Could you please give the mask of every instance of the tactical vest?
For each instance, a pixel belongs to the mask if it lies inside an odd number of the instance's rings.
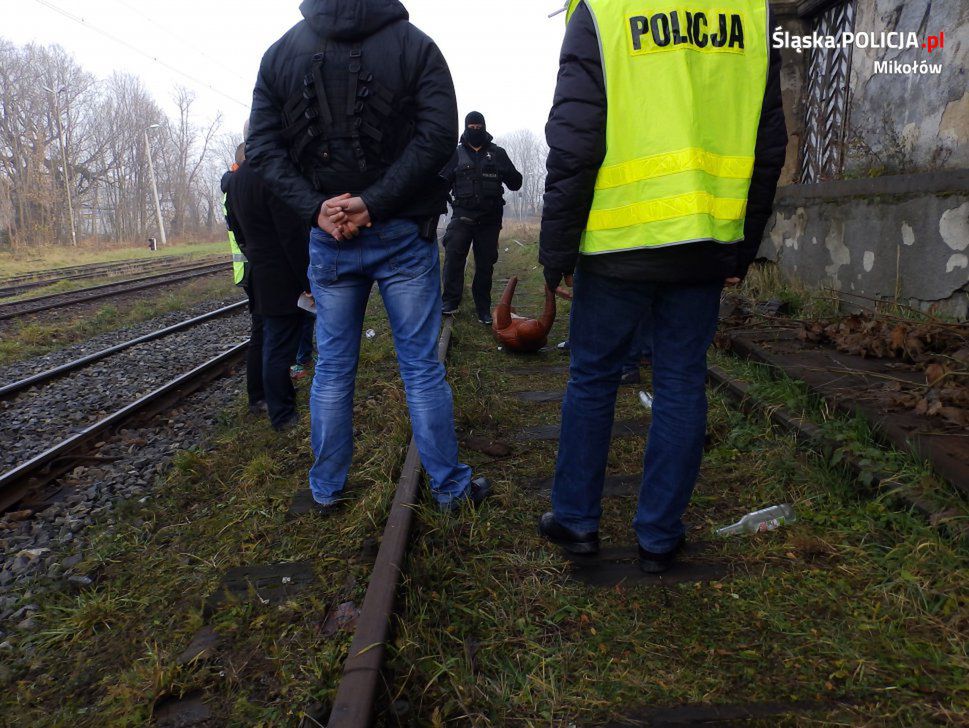
[[[291,158],[301,171],[319,187],[315,172],[328,168],[333,162],[331,153],[335,144],[343,144],[351,149],[358,169],[347,189],[371,183],[396,159],[413,135],[414,123],[408,116],[413,104],[409,97],[398,98],[363,67],[362,45],[326,41],[319,52],[313,55],[311,64],[303,79],[302,87],[284,104],[282,133],[288,144]],[[339,68],[344,55],[347,62],[336,76],[347,79],[345,93],[333,93],[334,81],[325,77],[327,64]]]
[[[599,171],[592,206],[579,250],[587,255],[682,244],[705,240],[736,244],[743,239],[747,199],[753,170],[755,146],[769,66],[767,0],[738,0],[728,3],[705,0],[681,0],[672,3],[655,0],[584,0],[594,18],[601,49],[607,100],[606,155]],[[567,16],[570,20],[580,0],[571,0]]]
[[[458,148],[458,157],[452,194],[455,206],[472,209],[479,208],[488,209],[501,206],[503,199],[503,190],[494,145],[489,145],[476,154],[480,160],[480,168],[471,152],[463,143]]]
[[[248,261],[238,244],[233,231],[228,226],[228,222],[227,225],[228,238],[233,268],[233,276],[235,285],[239,286],[243,286],[248,283],[249,269]],[[228,221],[227,194],[223,194],[223,213]]]

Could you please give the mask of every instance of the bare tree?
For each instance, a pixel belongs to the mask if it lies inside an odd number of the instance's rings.
[[[28,45],[20,47],[0,38],[0,246],[39,245],[70,240],[71,217],[64,198],[70,189],[78,234],[90,238],[124,241],[143,238],[152,226],[144,132],[152,124],[165,128],[156,138],[163,204],[173,238],[219,231],[219,179],[228,165],[229,136],[219,134],[220,118],[206,125],[198,122],[193,111],[194,94],[179,87],[175,93],[176,117],[169,120],[138,79],[121,73],[101,81],[85,71],[59,46]]]
[[[501,138],[498,142],[508,153],[511,160],[523,175],[523,185],[520,193],[515,193],[511,201],[512,212],[520,218],[536,216],[541,214],[546,172],[545,164],[548,153],[548,148],[543,138],[528,129],[521,129]]]

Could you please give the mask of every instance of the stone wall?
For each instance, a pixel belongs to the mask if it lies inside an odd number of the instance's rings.
[[[774,221],[760,251],[762,256],[777,262],[785,274],[803,282],[869,297],[903,302],[965,320],[969,311],[969,171],[956,171],[788,186],[779,190]]]
[[[930,54],[926,49],[913,48],[902,50],[853,48],[850,84],[849,118],[846,133],[845,177],[856,177],[877,174],[903,174],[940,169],[969,169],[969,3],[964,0],[856,0],[855,33],[915,32],[924,43],[927,35],[945,34],[945,47]],[[874,73],[878,61],[896,61],[906,64],[926,62],[941,65],[941,73],[937,75]]]

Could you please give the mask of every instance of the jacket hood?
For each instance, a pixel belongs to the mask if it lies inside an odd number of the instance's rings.
[[[391,23],[409,19],[409,13],[399,0],[303,0],[300,6],[300,11],[312,29],[322,37],[337,40],[358,40],[369,36]]]
[[[465,131],[460,138],[460,143],[469,148],[472,148],[467,139],[467,131]],[[494,140],[494,138],[489,132],[485,132],[486,139],[485,144],[480,148],[484,148],[491,144]]]

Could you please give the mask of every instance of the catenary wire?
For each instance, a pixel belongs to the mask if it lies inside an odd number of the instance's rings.
[[[86,27],[124,46],[134,52],[183,77],[248,110],[250,104],[219,90],[210,84],[170,64],[115,35],[92,24],[84,18],[77,16],[47,0],[34,0],[39,4],[48,8],[77,23]]]

